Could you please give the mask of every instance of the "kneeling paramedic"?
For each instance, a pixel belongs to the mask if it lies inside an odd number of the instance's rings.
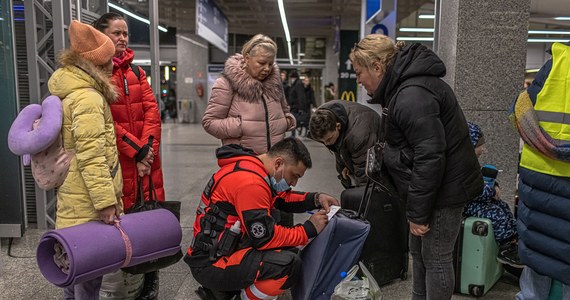
[[[210,299],[226,292],[235,291],[240,293],[238,299],[274,299],[285,290],[297,283],[301,261],[296,252],[287,249],[303,245],[322,231],[328,221],[326,214],[330,205],[338,205],[338,200],[327,194],[299,192],[290,190],[312,165],[310,155],[304,144],[298,139],[291,137],[278,142],[266,154],[256,155],[252,150],[233,144],[218,148],[216,154],[220,168],[212,177],[202,194],[194,226],[194,238],[184,261],[190,266],[193,277],[204,287],[198,289],[197,293],[204,299]],[[277,208],[288,212],[299,213],[323,207],[305,222],[292,227],[284,227],[277,224],[272,209]]]

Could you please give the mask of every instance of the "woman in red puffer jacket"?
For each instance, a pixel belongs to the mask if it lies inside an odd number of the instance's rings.
[[[105,14],[94,23],[94,27],[109,36],[115,45],[115,55],[113,59],[113,80],[119,94],[118,101],[111,105],[111,110],[114,121],[120,163],[123,173],[123,200],[125,212],[134,204],[137,193],[137,177],[143,177],[145,199],[149,199],[149,181],[146,175],[150,175],[156,194],[156,199],[161,201],[165,199],[163,184],[163,178],[159,153],[159,148],[161,137],[161,120],[157,102],[147,81],[145,72],[140,68],[132,64],[134,53],[128,46],[128,27],[123,17],[119,14],[110,12]]]

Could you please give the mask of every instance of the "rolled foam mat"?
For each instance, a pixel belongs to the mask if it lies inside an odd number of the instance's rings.
[[[59,287],[65,287],[87,281],[117,270],[123,266],[126,256],[126,246],[120,231],[114,226],[95,221],[79,225],[47,232],[41,237],[36,254],[37,262],[42,275],[49,281]],[[182,231],[178,220],[170,211],[163,209],[156,209],[122,216],[120,224],[132,244],[132,258],[127,266],[131,266],[177,253],[180,249]],[[69,272],[65,273],[54,261],[55,244],[60,242],[68,256]]]

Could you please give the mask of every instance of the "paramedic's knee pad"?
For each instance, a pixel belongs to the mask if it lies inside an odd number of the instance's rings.
[[[278,279],[287,276],[288,278],[280,289],[287,289],[292,287],[297,282],[300,275],[301,267],[301,259],[294,251],[283,250],[279,251],[269,251],[265,252],[262,260],[264,265],[259,278],[269,278]]]

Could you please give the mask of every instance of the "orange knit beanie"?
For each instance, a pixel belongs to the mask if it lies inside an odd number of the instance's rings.
[[[111,39],[101,32],[89,25],[80,22],[76,20],[73,20],[69,28],[70,49],[78,53],[84,58],[98,66],[108,64],[115,53],[115,47]]]

